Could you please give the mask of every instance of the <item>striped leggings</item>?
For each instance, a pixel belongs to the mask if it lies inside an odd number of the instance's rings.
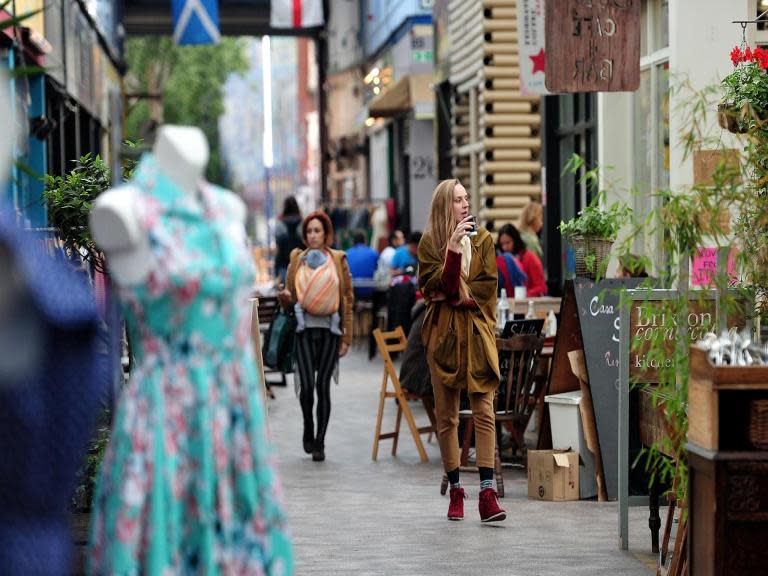
[[[339,337],[324,328],[308,328],[297,334],[297,360],[300,382],[299,397],[303,415],[305,429],[314,430],[312,409],[314,402],[314,391],[317,390],[317,429],[315,435],[315,446],[324,448],[324,440],[331,410],[330,393],[330,382],[338,359]]]

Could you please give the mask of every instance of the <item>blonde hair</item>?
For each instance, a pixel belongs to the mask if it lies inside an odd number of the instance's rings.
[[[448,242],[458,223],[455,218],[453,208],[455,187],[460,183],[457,179],[442,180],[433,192],[425,234],[429,235],[439,255],[444,258],[448,249]],[[460,279],[459,293],[462,299],[469,299],[469,289],[466,278],[462,272]]]
[[[543,206],[538,202],[534,201],[530,201],[524,208],[520,215],[517,228],[522,233],[533,232],[532,226],[533,222],[539,218],[543,218]]]

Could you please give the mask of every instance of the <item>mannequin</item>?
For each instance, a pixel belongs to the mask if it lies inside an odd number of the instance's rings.
[[[253,574],[292,574],[292,556],[266,422],[251,341],[249,305],[255,274],[244,225],[245,206],[234,194],[202,180],[210,150],[203,134],[198,128],[167,126],[160,128],[153,152],[141,158],[130,182],[99,197],[90,216],[95,242],[105,251],[118,290],[135,363],[128,384],[121,389],[92,507],[88,573],[96,574]]]
[[[145,280],[152,266],[152,258],[147,237],[142,233],[134,208],[137,196],[136,190],[128,184],[110,190],[99,196],[90,215],[90,225],[95,241],[107,253],[110,270],[122,285],[137,285]],[[202,131],[195,127],[167,125],[160,127],[153,150],[157,162],[163,173],[187,194],[199,199],[198,184],[203,178],[210,154],[208,143]],[[238,223],[245,223],[246,210],[241,200],[229,191],[227,201],[238,216]]]

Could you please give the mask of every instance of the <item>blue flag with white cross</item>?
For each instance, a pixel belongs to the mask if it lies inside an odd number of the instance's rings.
[[[185,45],[218,44],[220,40],[218,0],[172,0],[172,11],[174,27],[174,40],[177,45]]]

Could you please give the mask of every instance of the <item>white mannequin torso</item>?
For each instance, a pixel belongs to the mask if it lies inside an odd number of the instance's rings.
[[[90,215],[90,226],[97,245],[106,253],[110,270],[122,285],[135,285],[146,279],[152,266],[152,257],[147,236],[141,230],[134,206],[137,200],[135,190],[129,186],[122,186],[110,190],[99,196]],[[198,185],[203,176],[209,157],[209,147],[204,134],[197,127],[173,126],[160,127],[153,150],[157,164],[162,172],[189,196],[199,197]],[[246,213],[245,207],[238,197],[230,193],[228,199],[240,222],[244,224]]]

